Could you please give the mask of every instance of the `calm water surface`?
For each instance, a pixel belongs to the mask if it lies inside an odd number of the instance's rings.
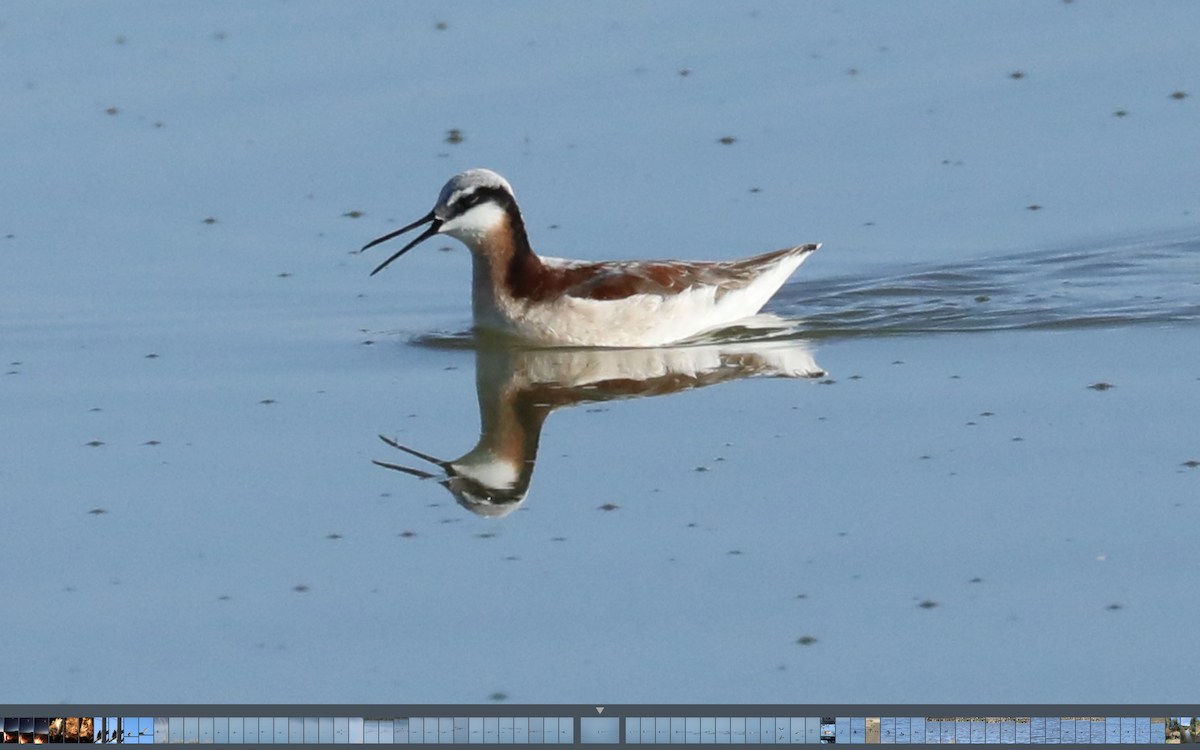
[[[0,8],[1,107],[0,256],[0,493],[6,533],[0,567],[23,597],[0,624],[6,702],[1179,702],[1195,686],[1161,658],[1194,647],[1196,549],[1180,542],[1200,521],[1200,329],[1200,157],[1194,148],[1200,15],[1190,4],[1016,3],[984,8],[932,2],[886,8],[835,4],[694,5],[689,12],[636,4],[554,10],[467,4],[434,13],[387,3],[98,7],[13,1]],[[537,248],[563,256],[731,258],[809,240],[826,244],[768,307],[774,319],[673,350],[627,353],[498,349],[470,338],[466,252],[434,243],[371,279],[378,257],[354,252],[369,239],[425,213],[450,174],[488,165],[513,180]]]

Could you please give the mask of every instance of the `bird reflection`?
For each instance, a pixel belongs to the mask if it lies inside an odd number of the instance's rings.
[[[460,505],[481,516],[503,517],[522,505],[529,490],[544,420],[554,410],[582,404],[669,394],[747,377],[817,378],[825,375],[802,343],[794,340],[742,341],[657,349],[541,349],[481,348],[476,350],[476,383],[482,433],[474,449],[459,458],[445,461],[381,435],[382,441],[409,456],[430,464],[431,471],[377,459],[374,464],[422,479],[432,479],[450,491]]]

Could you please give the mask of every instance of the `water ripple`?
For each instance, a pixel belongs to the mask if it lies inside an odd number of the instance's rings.
[[[860,275],[802,280],[788,285],[768,309],[799,321],[798,336],[816,338],[943,332],[972,332],[1021,329],[1066,329],[1144,325],[1189,325],[1200,321],[1200,238],[1149,241],[1094,248],[1036,252],[941,265],[912,266],[884,275]]]

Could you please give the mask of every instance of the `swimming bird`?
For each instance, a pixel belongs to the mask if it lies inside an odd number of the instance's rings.
[[[373,276],[412,248],[435,235],[446,234],[463,242],[471,251],[473,263],[472,306],[476,330],[504,332],[539,346],[656,347],[683,341],[705,332],[721,329],[757,313],[819,244],[807,244],[733,261],[719,262],[705,261],[645,260],[590,262],[537,256],[532,250],[513,189],[503,177],[488,169],[473,169],[456,175],[445,184],[432,211],[421,219],[366,244],[362,251],[428,224],[426,231],[373,269]]]

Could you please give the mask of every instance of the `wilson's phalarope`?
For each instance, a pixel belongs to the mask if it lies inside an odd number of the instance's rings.
[[[452,460],[442,460],[380,435],[386,444],[439,468],[440,474],[387,461],[373,461],[380,466],[424,479],[433,479],[449,491],[460,505],[478,515],[493,517],[506,516],[523,504],[529,491],[545,419],[554,411],[590,403],[666,395],[748,377],[799,378],[813,379],[826,376],[802,341],[783,339],[775,340],[733,341],[678,347],[648,348],[534,348],[482,347],[475,352],[476,388],[481,426],[477,443],[467,454]]]
[[[537,344],[552,346],[653,347],[678,342],[756,314],[819,244],[807,244],[735,261],[719,262],[648,261],[588,262],[536,256],[530,247],[525,226],[511,186],[501,175],[486,169],[472,169],[454,177],[443,187],[433,211],[419,220],[364,245],[362,251],[426,224],[431,225],[419,236],[374,269],[373,276],[416,245],[437,234],[449,234],[469,247],[473,260],[473,314],[476,328],[505,331]]]

